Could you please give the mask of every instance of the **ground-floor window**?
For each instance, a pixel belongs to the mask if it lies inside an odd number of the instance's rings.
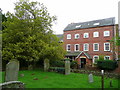
[[[97,64],[97,59],[98,61],[99,57],[100,56],[96,55],[94,56],[93,57],[93,63],[96,64]]]
[[[110,56],[104,56],[104,60],[110,60]]]

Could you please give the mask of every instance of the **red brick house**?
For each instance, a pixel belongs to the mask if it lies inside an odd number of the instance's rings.
[[[110,41],[115,37],[117,32],[116,31],[115,18],[113,17],[114,18],[110,18],[104,19],[91,21],[79,23],[72,23],[67,26],[64,30],[63,38],[64,44],[64,48],[67,52],[66,56],[64,56],[73,60],[77,60],[81,68],[82,68],[86,65],[91,65],[97,62],[96,61],[100,56],[104,56],[104,59],[117,60],[118,58],[118,54],[115,50],[115,45],[112,43],[115,43]]]

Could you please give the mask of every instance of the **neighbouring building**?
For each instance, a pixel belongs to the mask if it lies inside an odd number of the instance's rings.
[[[85,67],[85,65],[89,65],[96,64],[96,60],[99,59],[100,56],[104,56],[105,61],[106,59],[113,60],[117,60],[118,58],[118,52],[116,52],[115,42],[114,44],[115,39],[114,38],[118,32],[117,33],[115,22],[115,18],[113,17],[111,18],[109,18],[97,20],[85,22],[79,23],[74,23],[68,24],[66,28],[64,29],[63,40],[64,44],[64,48],[67,52],[66,56],[65,57],[73,60],[77,60],[80,67],[81,68]],[[111,41],[112,39],[113,41]]]

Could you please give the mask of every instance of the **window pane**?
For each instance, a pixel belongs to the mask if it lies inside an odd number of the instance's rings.
[[[92,45],[94,45],[94,51],[98,51],[99,50],[99,46],[98,45],[100,44],[97,43]]]
[[[99,58],[99,56],[94,56],[93,60],[94,58],[94,63],[97,63],[97,61]]]
[[[84,44],[84,51],[88,51],[88,44]]]
[[[75,34],[75,39],[78,39],[79,38],[79,34]]]
[[[110,43],[104,43],[104,51],[110,51]]]
[[[109,50],[109,43],[106,43],[105,45],[105,49],[108,50]]]
[[[110,56],[105,56],[104,59],[106,60],[110,60]]]
[[[66,48],[68,52],[69,50],[70,52],[70,45],[68,43]]]
[[[76,50],[78,50],[78,45],[76,45]]]
[[[99,33],[98,32],[94,32],[93,35],[93,37],[99,37]]]
[[[71,39],[71,34],[68,34],[67,37],[67,39]]]
[[[110,31],[104,31],[104,36],[110,36]]]
[[[88,33],[84,33],[84,38],[88,38],[89,36],[89,34]]]

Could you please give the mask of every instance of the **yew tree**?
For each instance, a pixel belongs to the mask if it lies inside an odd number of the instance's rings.
[[[42,3],[36,2],[31,2],[28,0],[21,0],[15,3],[15,9],[14,7],[15,12],[13,13],[8,12],[6,15],[8,21],[2,23],[5,27],[5,29],[3,31],[3,51],[2,49],[3,60],[8,60],[15,59],[19,60],[34,61],[42,60],[46,58],[50,60],[58,60],[63,58],[64,56],[64,51],[62,46],[63,45],[59,43],[58,44],[59,40],[53,33],[52,27],[52,23],[56,20],[56,17],[50,15],[47,9]]]

